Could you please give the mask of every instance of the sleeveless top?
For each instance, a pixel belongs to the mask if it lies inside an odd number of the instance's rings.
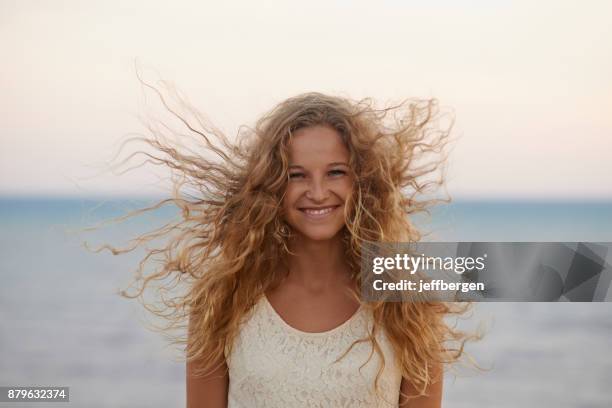
[[[274,309],[264,295],[244,318],[230,354],[226,348],[226,357],[229,373],[228,408],[346,407],[397,407],[400,393],[401,373],[395,361],[392,348],[382,329],[376,337],[385,357],[384,368],[378,380],[378,396],[374,389],[375,379],[379,369],[380,358],[369,340],[356,344],[343,358],[336,362],[355,340],[367,337],[372,324],[371,313],[361,307],[350,319],[334,329],[319,333],[303,332],[288,325]]]

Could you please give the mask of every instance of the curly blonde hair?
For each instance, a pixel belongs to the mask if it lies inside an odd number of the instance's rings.
[[[138,139],[153,147],[156,153],[145,153],[148,162],[170,168],[174,177],[173,197],[130,214],[134,215],[172,203],[182,211],[178,220],[137,238],[130,247],[121,249],[105,246],[115,254],[125,253],[157,238],[168,237],[162,248],[150,249],[140,264],[134,281],[136,293],[120,292],[125,297],[141,299],[147,310],[165,319],[165,333],[178,329],[180,334],[171,337],[173,342],[184,346],[187,361],[199,361],[197,375],[203,375],[215,369],[215,365],[231,347],[243,319],[263,294],[283,278],[280,266],[287,261],[289,237],[283,225],[281,204],[288,179],[288,145],[293,131],[315,125],[327,125],[338,131],[350,154],[350,165],[356,177],[345,211],[346,226],[342,231],[346,256],[356,288],[360,285],[361,245],[368,242],[417,242],[422,237],[409,218],[439,202],[430,193],[443,185],[443,167],[451,126],[442,127],[436,100],[408,100],[390,108],[376,109],[371,99],[357,101],[313,92],[299,95],[283,101],[257,121],[254,128],[241,128],[236,141],[231,141],[175,91],[172,95],[189,114],[191,121],[170,106],[168,97],[157,88],[140,81],[158,96],[165,107],[193,135],[197,136],[200,152],[182,151],[167,141],[168,126],[148,126],[149,134]],[[452,363],[459,359],[470,336],[451,327],[444,320],[446,315],[464,313],[466,306],[439,302],[381,302],[361,303],[372,312],[374,323],[369,338],[354,342],[370,341],[383,362],[379,377],[384,366],[384,359],[375,334],[383,329],[393,347],[402,374],[423,396],[428,385],[436,380],[431,365]],[[144,302],[143,293],[154,282],[161,282],[156,293],[162,300],[157,306]],[[160,255],[160,266],[150,273],[143,273],[146,263]],[[191,188],[194,194],[183,193],[186,188]],[[185,291],[177,293],[179,284]]]

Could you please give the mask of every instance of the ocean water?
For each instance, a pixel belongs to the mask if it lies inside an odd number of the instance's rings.
[[[116,295],[117,290],[128,285],[143,252],[114,256],[107,252],[95,254],[84,249],[83,242],[98,245],[105,243],[123,245],[139,234],[161,225],[177,214],[171,207],[118,224],[111,224],[89,233],[81,229],[145,204],[134,200],[107,201],[79,199],[6,199],[0,200],[0,385],[70,386],[71,402],[67,404],[19,403],[19,407],[63,406],[82,407],[181,407],[185,405],[184,365],[161,336],[145,327],[147,315],[137,302]],[[483,329],[486,335],[481,341],[468,345],[468,351],[485,371],[459,367],[445,378],[443,407],[612,407],[612,353],[612,303],[484,303],[475,305],[472,316],[458,322],[459,327],[469,330]],[[459,202],[434,209],[430,217],[420,217],[415,222],[428,234],[425,239],[451,241],[612,241],[612,203]]]

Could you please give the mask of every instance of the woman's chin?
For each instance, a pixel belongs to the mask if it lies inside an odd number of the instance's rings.
[[[341,229],[327,229],[323,230],[317,229],[303,229],[298,231],[298,236],[303,240],[313,241],[318,242],[322,242],[331,240],[337,237]]]

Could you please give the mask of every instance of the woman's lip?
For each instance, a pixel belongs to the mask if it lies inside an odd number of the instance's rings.
[[[333,208],[339,207],[339,205],[327,205],[329,206],[315,207],[302,207],[298,208],[301,210],[305,210],[309,209],[314,210],[320,210],[324,209]]]
[[[305,214],[305,216],[311,219],[320,219],[325,218],[332,214],[336,209],[340,207],[340,205],[332,205],[334,206],[318,207],[309,207],[299,208],[300,211]],[[312,211],[320,211],[322,210],[326,212],[316,214]]]

